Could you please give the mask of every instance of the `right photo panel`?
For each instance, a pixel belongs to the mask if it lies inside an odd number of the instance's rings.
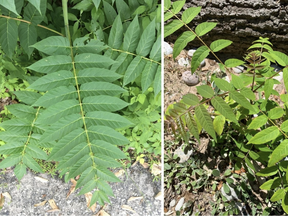
[[[164,40],[162,49],[164,53],[164,106],[164,215],[279,215],[286,215],[288,211],[288,108],[288,97],[287,93],[288,83],[288,27],[288,1],[269,1],[255,0],[251,1],[229,0],[164,0]]]

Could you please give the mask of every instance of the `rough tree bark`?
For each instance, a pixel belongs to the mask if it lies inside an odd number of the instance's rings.
[[[202,8],[200,14],[188,25],[194,29],[199,24],[206,21],[217,22],[217,27],[207,35],[202,37],[205,42],[209,45],[213,41],[217,39],[228,39],[234,42],[232,45],[224,49],[222,53],[223,58],[234,56],[240,58],[247,52],[247,48],[251,45],[253,41],[258,39],[260,37],[268,37],[273,44],[273,49],[288,54],[288,4],[288,0],[203,0],[187,0],[184,9],[191,7],[201,6]],[[164,39],[174,43],[177,38],[182,32],[188,30],[184,27],[183,27],[168,38]],[[196,38],[194,41],[188,44],[188,48],[197,47],[202,45]]]

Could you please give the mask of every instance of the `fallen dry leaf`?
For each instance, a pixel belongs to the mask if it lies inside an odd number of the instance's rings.
[[[99,211],[99,212],[97,216],[110,216],[108,213],[103,210]]]
[[[11,201],[12,198],[11,197],[9,193],[8,192],[4,192],[2,195],[7,198]]]
[[[69,180],[72,182],[72,186],[70,188],[69,192],[67,193],[66,200],[70,195],[71,194],[75,191],[75,186],[76,188],[77,181],[72,178],[72,179]]]
[[[125,170],[123,169],[120,170],[115,173],[116,178],[117,177],[118,177],[122,176],[125,172]]]
[[[146,170],[150,165],[149,164],[144,162],[145,163],[141,164]]]
[[[126,205],[122,205],[121,207],[123,210],[127,210],[132,212],[135,213],[136,213],[130,206]]]
[[[86,193],[85,194],[85,195],[87,206],[92,212],[95,212],[97,204],[96,206],[96,203],[94,204],[90,207],[89,208],[92,197],[92,193],[90,192]]]
[[[161,175],[162,171],[161,173],[161,165],[157,164],[153,164],[152,168],[151,173],[156,176],[159,175]]]
[[[140,197],[131,197],[128,199],[128,203],[130,201],[139,200],[137,199],[142,199],[144,197],[142,196]]]
[[[222,188],[223,184],[223,180],[222,182],[221,180],[217,186],[217,189],[218,191]]]
[[[47,211],[47,212],[51,212],[60,211],[60,210],[53,199],[52,199],[48,200],[48,201],[52,209]]]
[[[33,177],[38,181],[43,182],[41,183],[46,183],[49,181],[47,179],[37,176]]]
[[[1,192],[0,199],[0,211],[3,207],[5,202],[5,195],[4,197],[2,193]]]
[[[160,191],[155,197],[156,200],[162,200],[162,192]]]
[[[44,206],[46,204],[47,200],[44,201],[37,204],[34,204],[34,207]]]

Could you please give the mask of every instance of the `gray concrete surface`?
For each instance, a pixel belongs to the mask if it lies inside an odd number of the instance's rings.
[[[72,184],[71,182],[65,184],[64,180],[57,177],[52,178],[49,174],[36,174],[29,171],[25,177],[19,182],[15,176],[13,170],[9,170],[0,174],[0,194],[6,192],[10,194],[12,199],[11,202],[6,198],[4,206],[0,211],[0,215],[23,216],[45,215],[78,216],[94,215],[100,210],[100,206],[98,204],[94,214],[86,205],[86,200],[84,195],[77,196],[79,188],[66,199],[67,194]],[[161,190],[161,181],[153,181],[153,177],[148,169],[144,169],[141,165],[138,164],[126,170],[126,173],[119,177],[123,182],[110,184],[114,192],[115,197],[110,198],[111,203],[106,206],[105,211],[112,216],[161,216],[161,201],[154,198]],[[48,202],[43,206],[35,207],[33,205],[49,199],[53,199],[60,210],[57,212],[46,212],[51,209],[51,208]],[[35,179],[35,176],[41,176],[49,181],[45,183]],[[128,205],[136,212],[133,212],[120,208],[124,205]],[[139,197],[144,196],[143,200],[139,199],[127,202],[130,197]]]

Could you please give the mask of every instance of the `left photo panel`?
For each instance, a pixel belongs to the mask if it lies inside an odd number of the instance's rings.
[[[0,146],[0,215],[45,215],[52,212],[58,215],[141,216],[160,216],[163,202],[161,152],[161,85],[161,0],[10,0],[0,2]]]

